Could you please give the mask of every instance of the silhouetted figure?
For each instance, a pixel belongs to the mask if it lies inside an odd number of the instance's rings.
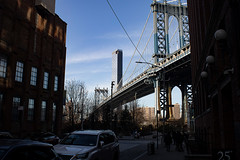
[[[178,131],[176,133],[176,150],[182,152],[183,150],[182,144],[184,139],[183,135]]]
[[[170,146],[172,142],[172,138],[170,132],[169,132],[165,135],[164,140],[168,153],[170,150]]]
[[[177,136],[175,131],[172,131],[172,134],[173,144],[176,145],[176,136]]]
[[[189,137],[188,133],[186,133],[184,132],[183,134],[185,146],[186,146],[187,153],[189,153],[189,140],[188,142]]]

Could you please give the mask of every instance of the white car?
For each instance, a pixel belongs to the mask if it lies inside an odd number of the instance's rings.
[[[109,130],[86,130],[82,131],[75,131],[70,134],[63,139],[60,143],[54,146],[54,150],[58,153],[63,160],[118,160],[119,158],[119,144],[117,139],[116,136],[113,131]]]

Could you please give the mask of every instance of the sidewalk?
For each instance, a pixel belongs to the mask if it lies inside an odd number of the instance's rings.
[[[155,153],[150,155],[146,154],[145,154],[141,157],[135,160],[184,160],[185,152],[179,152],[175,150],[175,145],[171,145],[171,147],[170,152],[167,152],[165,146],[164,148],[164,144],[159,144],[158,146],[158,150],[155,143]]]
[[[154,147],[155,153],[150,155],[147,154],[148,147],[146,144],[146,152],[139,156],[138,158],[134,159],[135,160],[185,160],[186,151],[185,146],[183,144],[184,152],[180,152],[175,150],[175,145],[172,144],[170,150],[170,152],[167,152],[161,136],[159,136],[159,141],[158,139],[159,144],[158,145],[158,150],[157,148],[156,139],[152,139],[153,135],[148,135],[150,136],[141,137],[141,140],[146,140],[154,142],[155,146]],[[123,136],[119,139],[126,140],[133,140],[135,139],[131,136]]]

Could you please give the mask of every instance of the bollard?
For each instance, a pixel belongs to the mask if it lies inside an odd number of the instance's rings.
[[[155,153],[155,143],[153,142],[149,142],[147,145],[147,151],[148,155],[151,155]]]

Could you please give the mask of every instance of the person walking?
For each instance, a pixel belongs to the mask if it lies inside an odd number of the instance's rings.
[[[184,138],[182,134],[178,131],[176,133],[176,150],[182,152],[183,151],[183,147],[182,146]]]
[[[168,153],[170,151],[170,147],[172,142],[172,138],[170,132],[169,132],[165,135],[164,140]]]

